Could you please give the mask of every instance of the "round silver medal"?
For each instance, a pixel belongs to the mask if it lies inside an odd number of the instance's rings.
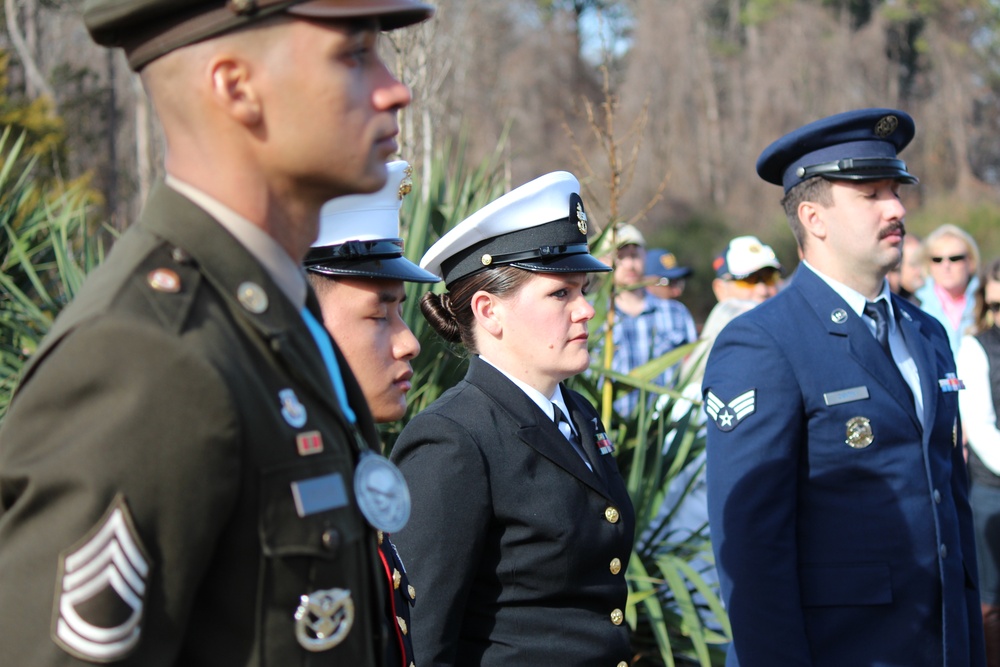
[[[370,524],[377,529],[389,533],[395,533],[405,526],[409,518],[411,510],[411,500],[407,484],[402,474],[396,466],[387,459],[370,451],[361,454],[354,476],[354,488],[359,507]]]

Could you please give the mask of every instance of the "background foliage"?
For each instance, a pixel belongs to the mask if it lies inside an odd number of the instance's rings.
[[[403,156],[416,166],[419,182],[430,184],[430,164],[442,146],[462,143],[470,164],[489,159],[505,131],[508,137],[495,162],[505,189],[556,169],[571,169],[585,184],[591,222],[603,228],[612,219],[635,220],[651,243],[667,247],[695,271],[684,300],[699,322],[712,306],[710,261],[729,237],[752,232],[774,247],[789,269],[798,260],[778,204],[779,190],[756,177],[753,163],[765,145],[791,128],[829,114],[866,105],[905,108],[917,121],[917,136],[903,156],[922,182],[905,190],[911,229],[923,235],[944,221],[975,229],[985,257],[1000,254],[992,229],[1000,216],[1000,5],[996,0],[509,0],[435,0],[437,17],[416,29],[396,32],[384,42],[384,54],[415,93],[415,103],[401,114]],[[119,230],[134,218],[162,163],[162,139],[147,99],[119,53],[100,49],[90,42],[79,15],[82,0],[5,0],[0,49],[11,54],[5,96],[32,112],[33,124],[59,123],[67,129],[65,150],[45,152],[45,159],[67,182],[87,173],[102,196],[103,219]],[[636,130],[634,174],[615,174],[602,156],[607,146],[592,131],[587,105],[603,105],[608,91],[618,104],[616,135]],[[613,210],[608,189],[619,179],[630,182]]]

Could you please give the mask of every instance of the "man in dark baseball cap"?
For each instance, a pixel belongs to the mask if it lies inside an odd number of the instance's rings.
[[[381,455],[377,431],[358,383],[322,324],[319,304],[300,267],[317,234],[320,208],[335,197],[379,191],[387,181],[386,161],[397,151],[398,113],[412,98],[378,56],[379,32],[429,17],[430,6],[404,0],[298,2],[166,0],[90,0],[82,13],[96,42],[125,49],[155,107],[166,141],[165,181],[155,186],[139,217],[61,315],[27,368],[0,429],[0,642],[4,665],[110,664],[235,667],[297,664],[397,667],[403,663],[398,635],[409,631],[395,606],[379,543],[409,518],[409,497],[403,476]]]

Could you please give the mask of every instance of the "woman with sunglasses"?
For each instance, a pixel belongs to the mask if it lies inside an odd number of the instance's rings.
[[[1000,294],[1000,258],[996,258],[987,267],[975,295],[975,322],[974,333],[963,338],[956,360],[958,375],[966,387],[959,394],[961,420],[968,447],[968,465],[971,482],[970,501],[973,514],[988,665],[992,667],[1000,666],[1000,423],[997,418],[1000,413]]]
[[[933,231],[924,241],[924,255],[926,259],[928,276],[924,286],[915,293],[923,310],[940,321],[948,333],[952,352],[956,354],[962,337],[974,323],[974,294],[978,285],[977,273],[979,261],[979,253],[976,241],[966,232],[953,224],[945,224]]]
[[[421,259],[421,267],[444,278],[446,294],[426,294],[420,303],[425,318],[447,342],[464,346],[471,356],[466,378],[406,424],[390,456],[406,477],[412,500],[411,522],[393,537],[418,592],[413,610],[415,663],[424,667],[549,667],[553,665],[628,665],[632,655],[624,614],[627,598],[625,574],[633,543],[634,512],[599,415],[583,396],[567,388],[563,382],[589,368],[588,323],[595,311],[586,298],[589,273],[611,270],[588,253],[587,224],[575,176],[558,171],[521,186],[470,216],[436,242]]]

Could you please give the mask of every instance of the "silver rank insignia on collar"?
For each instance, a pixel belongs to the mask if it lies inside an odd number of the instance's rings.
[[[318,590],[300,597],[300,604],[294,616],[296,622],[295,629],[297,641],[303,648],[311,652],[321,652],[335,647],[344,640],[352,628],[355,616],[355,606],[349,590],[335,588],[326,590]]]
[[[756,406],[755,400],[756,390],[752,389],[739,395],[727,404],[710,390],[705,395],[705,410],[708,415],[716,424],[719,429],[725,432],[731,431],[744,419],[755,412]]]
[[[139,645],[148,582],[151,568],[151,560],[138,534],[123,494],[118,494],[96,526],[79,542],[61,555],[57,597],[54,611],[53,638],[68,653],[89,662],[113,662],[127,657]]]

